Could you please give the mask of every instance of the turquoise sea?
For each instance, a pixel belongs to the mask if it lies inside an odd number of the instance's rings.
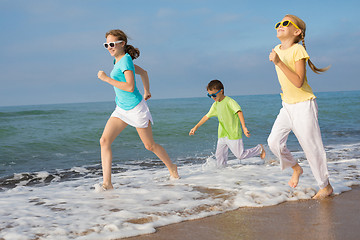
[[[169,180],[165,167],[152,153],[145,150],[134,128],[128,126],[113,144],[113,180],[115,189],[111,194],[100,192],[97,186],[102,181],[99,140],[106,122],[115,107],[114,102],[83,103],[28,106],[0,107],[0,202],[3,210],[8,204],[13,209],[12,213],[0,211],[0,238],[12,240],[11,236],[25,236],[31,239],[41,235],[43,239],[54,239],[62,234],[70,239],[107,239],[130,236],[152,232],[158,226],[206,216],[242,207],[272,205],[284,201],[310,198],[317,188],[299,144],[293,134],[289,137],[288,146],[306,170],[298,190],[289,189],[286,185],[290,172],[280,170],[276,158],[269,152],[266,141],[281,106],[281,100],[278,94],[266,95],[232,96],[242,107],[247,127],[251,133],[251,138],[244,137],[245,149],[262,143],[268,151],[265,161],[256,158],[241,162],[234,159],[225,170],[214,169],[213,164],[217,138],[217,119],[212,119],[200,128],[194,137],[188,135],[191,128],[207,113],[213,101],[207,97],[176,99],[149,99],[148,104],[154,120],[153,131],[154,139],[166,149],[172,159],[179,167],[180,180],[174,182]],[[351,185],[360,184],[360,91],[324,92],[316,93],[319,110],[319,121],[329,164],[330,178],[337,194],[350,189]],[[221,200],[204,189],[217,189],[222,191]],[[90,219],[87,223],[80,220],[85,215]],[[137,224],[134,219],[149,219]],[[267,185],[266,180],[270,180],[276,185]],[[213,206],[206,210],[198,206]]]

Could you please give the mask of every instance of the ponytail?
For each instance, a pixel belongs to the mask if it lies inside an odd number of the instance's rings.
[[[302,45],[305,49],[306,50],[305,42],[304,38],[305,40],[306,25],[304,21],[295,15],[287,14],[286,17],[290,17],[297,25],[300,28],[301,32],[295,40],[295,43],[300,43],[298,42],[302,41]],[[330,68],[330,66],[323,68],[318,68],[314,65],[310,59],[308,59],[308,64],[312,71],[318,74],[319,74],[326,71]]]
[[[140,52],[138,48],[136,48],[131,45],[126,45],[125,48],[125,52],[129,54],[133,60],[139,57],[140,56]]]
[[[314,72],[317,74],[319,74],[326,71],[331,67],[329,66],[328,66],[324,68],[318,68],[314,65],[310,59],[308,59],[308,64],[309,66],[312,70]],[[302,39],[302,44],[306,51],[305,41],[303,37]]]

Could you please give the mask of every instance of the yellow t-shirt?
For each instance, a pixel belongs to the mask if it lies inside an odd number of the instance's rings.
[[[306,101],[315,98],[312,90],[307,81],[307,77],[305,76],[304,82],[301,88],[297,88],[286,76],[279,67],[275,66],[278,77],[282,90],[281,98],[284,102],[289,104],[293,104]],[[306,62],[309,58],[309,56],[303,46],[299,44],[295,44],[289,48],[281,51],[280,47],[281,43],[274,48],[274,50],[278,55],[282,62],[295,72],[295,62],[305,58]]]

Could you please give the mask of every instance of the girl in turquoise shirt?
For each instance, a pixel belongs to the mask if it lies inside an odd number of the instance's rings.
[[[106,33],[106,42],[104,46],[115,59],[115,64],[109,78],[103,71],[98,71],[98,78],[108,83],[113,86],[116,94],[116,108],[107,123],[100,139],[102,167],[103,171],[103,190],[113,189],[111,178],[112,154],[111,146],[116,137],[124,130],[127,125],[131,125],[135,127],[146,149],[154,153],[162,160],[169,170],[171,178],[179,178],[177,170],[177,166],[173,164],[164,148],[158,144],[154,142],[151,125],[152,120],[150,112],[145,101],[151,97],[149,89],[149,79],[146,71],[138,66],[133,64],[132,60],[137,58],[140,54],[139,50],[127,44],[127,36],[122,30],[112,30]],[[144,86],[144,100],[137,88],[135,80],[135,73],[140,75]]]

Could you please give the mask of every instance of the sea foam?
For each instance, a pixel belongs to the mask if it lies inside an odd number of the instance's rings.
[[[230,160],[227,167],[217,169],[214,157],[209,157],[204,164],[189,164],[178,167],[182,179],[176,180],[170,180],[166,168],[141,169],[136,167],[112,175],[114,190],[110,191],[101,191],[101,184],[102,178],[95,174],[90,174],[86,168],[74,168],[70,170],[84,174],[66,181],[60,181],[54,178],[51,182],[35,185],[26,186],[20,182],[16,187],[7,189],[1,192],[0,199],[0,238],[7,239],[115,239],[154,232],[157,227],[192,219],[196,219],[243,207],[259,207],[275,205],[285,201],[296,201],[302,199],[310,199],[318,190],[307,161],[299,161],[304,170],[298,187],[294,189],[289,187],[287,183],[291,175],[291,169],[281,171],[278,162],[268,158],[264,161],[259,158],[252,158],[244,160]],[[360,184],[359,174],[360,162],[358,158],[334,159],[328,162],[331,183],[334,188],[334,195],[350,190],[350,186]],[[35,174],[37,178],[43,181],[48,177],[49,173],[45,172]],[[345,148],[332,148],[327,152],[340,151]],[[359,143],[348,147],[359,147]],[[19,174],[13,177],[19,179]],[[299,159],[303,157],[299,152]]]

